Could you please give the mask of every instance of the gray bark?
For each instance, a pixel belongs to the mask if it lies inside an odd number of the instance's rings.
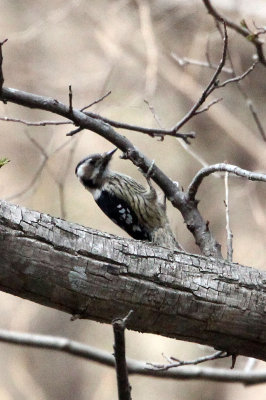
[[[157,334],[183,340],[206,344],[233,354],[240,354],[266,360],[265,288],[266,276],[265,272],[220,260],[170,250],[147,243],[117,237],[96,231],[43,214],[1,201],[0,206],[0,289],[26,299],[73,314],[79,314],[83,318],[109,323],[116,317],[124,317],[131,309],[135,310],[128,323],[129,329]]]

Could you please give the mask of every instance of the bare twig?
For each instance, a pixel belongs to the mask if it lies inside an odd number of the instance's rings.
[[[185,57],[180,57],[176,54],[172,52],[171,55],[174,60],[182,67],[188,65],[192,65],[206,68],[215,70],[219,67],[217,66],[219,65],[211,63],[208,59],[207,62],[206,62],[198,60]],[[229,68],[224,66],[221,72],[227,73],[228,74],[232,74],[232,70]]]
[[[66,136],[70,136],[70,137],[75,135],[83,130],[84,128],[79,127],[75,129],[70,131],[71,132],[66,133]]]
[[[119,400],[131,400],[131,387],[128,378],[128,372],[126,359],[125,340],[125,334],[126,324],[129,318],[133,311],[131,310],[128,315],[124,318],[118,318],[113,320],[112,323],[114,335],[115,344],[114,345],[114,353],[116,370],[118,393]]]
[[[2,67],[3,59],[2,50],[2,46],[6,43],[8,39],[6,39],[1,42],[0,43],[0,92],[2,91],[3,83],[4,83],[4,79]]]
[[[73,122],[71,121],[37,121],[35,122],[31,121],[27,121],[15,118],[4,117],[0,117],[0,121],[13,122],[20,123],[29,126],[44,126],[51,125],[53,126],[58,125],[62,125],[73,124]]]
[[[249,40],[256,48],[258,59],[265,67],[266,65],[266,60],[263,49],[263,42],[260,38],[256,37],[254,37],[251,41],[250,38],[250,33],[248,29],[247,28],[237,24],[229,19],[223,16],[221,16],[213,6],[210,1],[211,0],[203,0],[203,2],[208,11],[215,19],[216,20],[220,22],[225,22],[227,26],[234,30],[241,35]]]
[[[72,113],[73,111],[73,106],[72,102],[73,98],[72,88],[70,84],[69,87],[69,113]]]
[[[198,380],[206,380],[220,382],[230,382],[241,383],[247,385],[261,384],[266,382],[266,371],[261,371],[254,372],[249,369],[248,371],[231,370],[219,368],[199,367],[195,367],[184,366],[181,368],[174,368],[164,371],[152,368],[144,361],[139,361],[127,358],[128,373],[131,375],[135,374],[150,377],[156,377],[169,379]],[[107,352],[85,344],[62,337],[24,333],[4,330],[0,329],[0,342],[8,343],[16,345],[55,351],[69,354],[73,356],[96,362],[102,365],[114,367],[115,363],[113,355]]]
[[[88,105],[80,109],[80,111],[84,111],[88,108],[89,108],[94,105],[97,104],[102,101],[111,94],[111,91],[108,91],[107,93],[102,96],[98,99],[94,101]]]
[[[147,128],[135,125],[133,125],[117,121],[112,120],[110,119],[91,112],[84,112],[86,115],[92,118],[97,119],[106,123],[116,128],[119,128],[142,133],[147,134],[152,137],[170,136],[177,137],[183,139],[186,143],[190,142],[187,140],[195,138],[195,133],[180,133],[171,129],[167,130],[168,129],[163,129]]]
[[[200,170],[193,179],[189,186],[187,191],[189,199],[195,199],[196,194],[201,183],[204,178],[217,171],[222,172],[226,172],[254,181],[259,181],[266,182],[266,174],[252,172],[247,170],[242,169],[234,165],[222,163],[218,164],[214,164]]]
[[[207,111],[212,105],[216,103],[221,100],[215,100],[205,107],[204,109],[200,110],[201,105],[205,102],[209,95],[216,89],[224,86],[230,83],[237,82],[245,78],[254,68],[256,63],[255,63],[243,74],[237,77],[227,80],[220,84],[218,81],[218,78],[224,67],[226,58],[228,43],[228,38],[227,34],[226,25],[224,25],[224,32],[223,41],[224,43],[222,55],[220,62],[212,78],[207,86],[203,91],[199,99],[184,117],[170,129],[160,129],[146,128],[116,121],[110,119],[91,112],[83,112],[88,116],[99,120],[107,123],[114,127],[129,130],[135,131],[150,135],[152,137],[157,137],[161,138],[164,136],[172,136],[180,138],[189,144],[189,139],[194,138],[195,132],[183,133],[178,132],[192,117],[204,111]]]
[[[221,88],[226,86],[226,85],[230,83],[239,82],[239,81],[244,79],[249,73],[253,71],[258,62],[256,61],[242,74],[238,76],[236,76],[227,80],[223,82],[218,84],[217,87],[217,88]]]
[[[229,207],[229,197],[228,178],[228,171],[227,173],[226,171],[224,180],[225,184],[225,204],[226,218],[226,222],[227,242],[227,260],[230,262],[232,262],[233,252],[233,235],[230,226]]]
[[[211,107],[219,102],[223,100],[223,98],[218,98],[216,99],[215,99],[209,103],[206,107],[202,108],[195,112],[195,115],[197,115],[204,112],[208,111],[210,108]]]
[[[225,64],[228,42],[228,38],[226,26],[224,23],[224,30],[223,43],[224,43],[223,47],[222,56],[217,69],[216,70],[208,85],[207,86],[203,91],[199,99],[198,100],[189,111],[172,129],[173,131],[177,131],[194,116],[196,112],[205,101],[210,94],[214,91],[217,86],[217,80]]]
[[[183,366],[191,365],[195,365],[209,361],[225,358],[229,357],[231,355],[223,351],[218,351],[216,353],[198,358],[193,360],[188,361],[184,361],[171,356],[169,359],[170,363],[165,365],[163,364],[154,364],[152,363],[148,365],[150,365],[157,370],[161,370],[164,371],[168,370],[172,368],[177,368]]]
[[[246,91],[241,84],[241,79],[235,81],[238,89],[245,100],[248,107],[251,113],[253,119],[256,125],[258,130],[262,137],[265,142],[266,140],[266,134],[258,115],[250,98]],[[228,59],[231,66],[232,74],[233,78],[237,78],[237,75],[235,71],[232,58],[230,53],[228,50],[227,55]],[[219,24],[216,20],[216,25],[219,32],[222,37],[222,32]],[[244,77],[250,72],[249,69],[244,73]],[[252,65],[250,68],[251,68],[252,71]]]

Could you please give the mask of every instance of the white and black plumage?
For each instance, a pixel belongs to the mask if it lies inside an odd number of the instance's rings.
[[[114,150],[100,154],[93,154],[87,157],[78,163],[75,171],[76,175],[87,190],[91,192],[96,202],[101,209],[110,219],[124,230],[135,239],[140,240],[150,241],[160,245],[172,248],[180,248],[170,228],[164,205],[159,202],[156,191],[151,186],[147,189],[132,178],[126,175],[109,170],[109,163],[114,153],[117,149]]]

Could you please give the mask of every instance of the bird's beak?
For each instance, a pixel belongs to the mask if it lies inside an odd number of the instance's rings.
[[[105,159],[109,161],[110,161],[113,155],[118,149],[116,148],[110,151],[105,153]]]

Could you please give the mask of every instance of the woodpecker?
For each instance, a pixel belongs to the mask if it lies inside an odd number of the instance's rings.
[[[113,155],[117,151],[117,147],[113,150],[100,154],[92,154],[80,161],[76,166],[75,173],[78,178],[84,187],[92,194],[94,199],[103,212],[116,224],[136,240],[150,241],[158,245],[174,249],[180,249],[179,245],[175,239],[170,227],[166,212],[166,207],[159,200],[155,190],[149,183],[149,188],[146,188],[129,176],[109,170],[109,164]]]

